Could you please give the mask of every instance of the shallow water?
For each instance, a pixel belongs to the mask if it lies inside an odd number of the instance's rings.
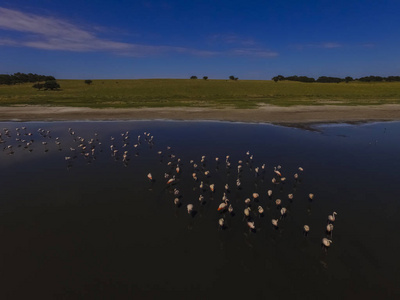
[[[357,125],[340,124],[314,126],[312,131],[262,124],[207,122],[138,121],[134,122],[1,122],[0,180],[1,294],[4,300],[39,295],[43,298],[159,298],[169,296],[184,298],[250,297],[279,299],[286,298],[378,299],[400,297],[399,242],[400,224],[397,190],[400,179],[400,122]],[[226,195],[235,213],[217,211],[223,195],[225,183],[230,186]],[[254,193],[259,193],[259,200],[252,199],[250,220],[244,217],[245,200]],[[326,234],[327,217],[334,211],[338,212],[332,235]],[[241,188],[236,187],[238,160],[242,161]],[[274,202],[278,197],[288,212],[284,218]],[[328,250],[321,246],[322,237],[329,237],[333,242]],[[179,190],[181,207],[174,206],[174,188]],[[166,185],[165,172],[176,178],[174,185]],[[286,180],[282,182],[273,170],[279,165]],[[189,215],[185,207],[191,202],[196,213]],[[272,227],[271,218],[280,219],[278,228]],[[152,142],[144,140],[144,131],[154,137]],[[305,223],[311,227],[307,237],[302,231]],[[197,166],[198,181],[193,180],[194,162]],[[252,220],[256,228],[252,232],[246,224]],[[218,227],[219,218],[226,220],[224,228]],[[265,211],[261,217],[256,210],[261,205]],[[118,151],[114,156],[109,146],[113,144]],[[150,171],[154,177],[153,183],[146,177]],[[225,160],[228,154],[231,165],[228,169]],[[204,204],[198,201],[199,194],[204,195]],[[288,193],[294,193],[294,200],[289,202]],[[127,146],[122,147],[128,130]],[[273,192],[271,199],[266,194],[270,188]],[[26,148],[26,142],[32,139],[34,143]],[[124,151],[128,151],[126,161],[122,160]],[[215,184],[215,192],[209,189],[209,184]],[[178,158],[180,173],[175,172]],[[308,199],[309,192],[315,195],[313,200]],[[199,187],[202,180],[205,186],[204,191]],[[90,150],[94,144],[95,148],[93,156]],[[298,181],[292,176],[299,173]],[[56,136],[61,144],[56,146]],[[9,128],[8,136],[3,128]]]

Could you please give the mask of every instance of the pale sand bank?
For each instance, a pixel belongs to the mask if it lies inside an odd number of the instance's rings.
[[[256,109],[231,109],[195,108],[137,108],[115,109],[111,108],[103,109],[97,109],[73,107],[20,106],[6,107],[0,107],[0,121],[56,121],[79,120],[149,120],[154,119],[177,120],[210,120],[264,123],[320,123],[343,122],[387,121],[400,120],[400,105],[358,106],[335,106],[331,105],[321,106],[302,106],[282,107],[266,105]]]

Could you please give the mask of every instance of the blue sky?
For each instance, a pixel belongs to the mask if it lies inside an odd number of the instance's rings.
[[[192,75],[221,79],[234,75],[242,79],[268,79],[279,74],[286,76],[290,75],[356,77],[371,75],[400,75],[400,17],[400,0],[375,0],[353,1],[331,0],[283,1],[187,0],[181,1],[145,0],[101,1],[3,0],[0,4],[0,73],[28,72],[51,75],[57,78],[96,79],[119,78],[188,78]]]

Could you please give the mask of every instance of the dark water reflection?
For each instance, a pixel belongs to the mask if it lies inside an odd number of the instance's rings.
[[[163,298],[167,296],[183,298],[249,297],[278,299],[293,298],[318,299],[322,298],[343,299],[355,298],[376,299],[400,297],[399,244],[400,227],[398,189],[400,178],[400,123],[380,123],[361,125],[319,125],[312,131],[268,125],[208,122],[184,122],[142,121],[138,122],[97,122],[1,123],[0,179],[1,293],[3,299],[15,299],[35,295],[45,298]],[[255,222],[256,230],[250,232],[243,214],[244,200],[256,192],[261,197],[252,202],[251,220]],[[326,235],[327,215],[338,212],[331,238],[333,243],[328,250],[322,248],[321,241]],[[217,212],[226,184],[230,187],[227,194],[235,214]],[[192,179],[193,165],[190,160],[197,164],[199,170],[210,171],[209,177],[199,174],[199,182]],[[279,166],[286,182],[272,184],[274,166]],[[242,189],[236,189],[238,160],[243,160]],[[281,198],[288,212],[283,219],[274,201]],[[176,185],[168,187],[164,176],[166,172],[176,176]],[[178,189],[182,204],[179,208],[174,205],[174,188]],[[179,158],[181,172],[176,175],[175,166],[166,164]],[[151,132],[155,143],[144,141],[143,132]],[[197,213],[193,216],[188,215],[186,207],[191,202]],[[279,218],[279,226],[276,230],[271,223],[271,218]],[[312,228],[307,236],[302,233],[305,223]],[[219,228],[218,219],[225,218],[225,230]],[[263,218],[256,211],[260,204],[265,210]],[[114,157],[109,147],[112,143],[118,151]],[[228,154],[232,167],[226,168],[225,158]],[[150,171],[156,181],[150,182],[146,176]],[[213,183],[216,188],[213,194],[207,186]],[[204,204],[197,201],[200,194],[204,195]],[[205,192],[199,188],[201,180],[206,186]],[[266,196],[269,189],[274,190],[271,199]],[[294,200],[289,202],[288,193],[294,193]],[[316,195],[312,202],[308,198],[309,192]],[[204,168],[200,161],[203,154],[206,158]],[[296,181],[292,175],[297,172],[301,177]],[[124,151],[128,151],[126,161],[122,160]],[[139,134],[142,142],[135,148]],[[260,167],[259,176],[255,172],[255,167]],[[9,137],[2,128],[9,128]],[[90,150],[94,144],[95,148],[93,156]],[[126,130],[130,138],[124,140]],[[255,157],[250,160],[247,151]],[[266,163],[265,173],[260,169]],[[80,143],[87,147],[83,152]],[[305,172],[297,171],[300,165]],[[25,147],[32,138],[32,145]],[[57,136],[61,144],[55,144]]]

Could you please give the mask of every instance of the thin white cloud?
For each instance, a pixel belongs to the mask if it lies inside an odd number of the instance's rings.
[[[344,47],[345,46],[341,44],[336,42],[321,42],[319,43],[300,44],[298,44],[294,45],[295,48],[299,50],[307,49],[312,48],[331,49]]]
[[[252,48],[246,48],[242,49],[235,49],[231,51],[231,54],[241,56],[249,56],[263,58],[268,58],[275,57],[279,55],[277,52],[270,51],[262,49]]]
[[[18,38],[0,40],[0,46],[12,46],[27,47],[39,49],[50,50],[81,52],[101,51],[110,52],[122,55],[137,57],[151,56],[169,53],[179,53],[205,57],[209,56],[226,55],[250,55],[258,57],[272,57],[277,55],[276,53],[258,49],[242,49],[230,51],[208,51],[183,47],[146,45],[114,41],[102,38],[96,35],[97,30],[93,26],[92,30],[83,28],[65,20],[60,20],[53,17],[43,16],[0,7],[0,30],[14,31],[20,33]],[[226,40],[234,41],[239,39],[232,36]],[[251,40],[248,40],[247,45],[253,44]],[[246,41],[242,40],[242,45],[246,45]]]
[[[214,43],[235,44],[245,46],[253,46],[257,44],[255,40],[252,38],[244,37],[234,34],[215,34],[208,37],[209,42]]]

